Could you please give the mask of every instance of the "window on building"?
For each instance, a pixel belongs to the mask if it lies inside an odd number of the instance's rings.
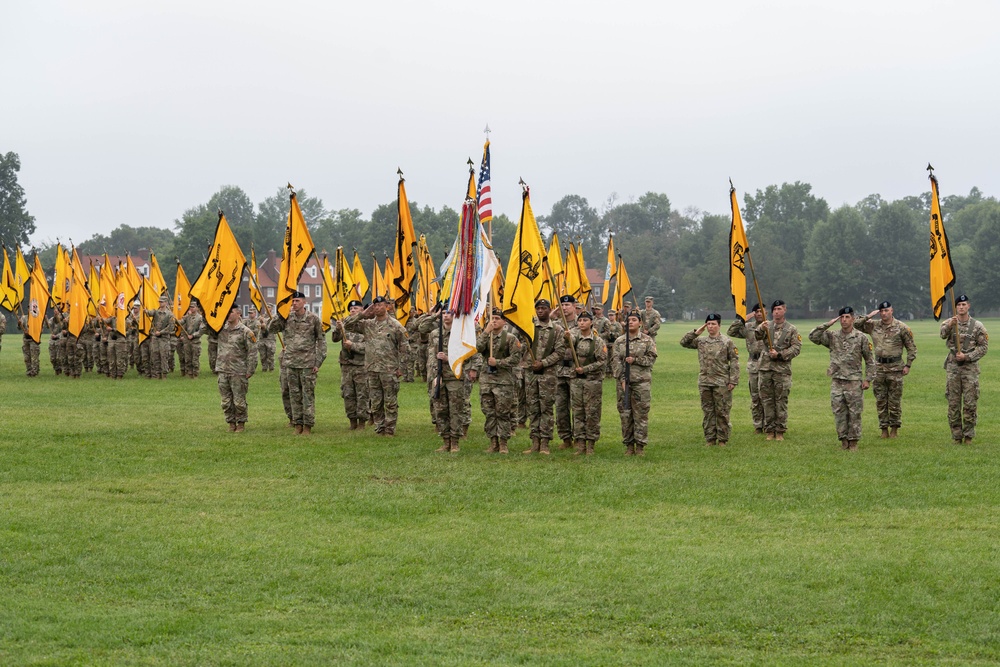
[[[268,287],[266,291],[267,291],[267,297],[270,298],[274,298],[275,294],[275,290],[276,289]]]
[[[302,290],[305,297],[308,298],[310,297],[310,285],[304,285]]]

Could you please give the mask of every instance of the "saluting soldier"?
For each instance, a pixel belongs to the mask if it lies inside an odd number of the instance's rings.
[[[877,309],[855,321],[855,327],[870,336],[873,344],[876,364],[876,373],[872,388],[875,396],[882,438],[896,438],[901,424],[901,399],[903,391],[903,378],[908,374],[917,354],[917,350],[912,332],[908,326],[893,317],[893,308],[890,302],[884,301],[879,304]],[[905,362],[903,356],[904,349],[906,353]]]
[[[642,332],[642,315],[637,311],[632,311],[627,316],[625,333],[615,341],[613,353],[614,366],[613,373],[617,380],[617,405],[620,416],[626,456],[643,456],[645,447],[648,443],[648,417],[651,401],[651,380],[652,368],[657,356],[656,344],[652,337]]]
[[[593,329],[593,317],[588,311],[582,311],[577,318],[577,327],[567,334],[569,343],[575,351],[577,364],[574,368],[574,376],[570,381],[573,418],[573,432],[575,443],[575,455],[593,455],[596,441],[600,438],[600,434],[603,391],[602,385],[607,356],[606,342]]]
[[[372,304],[361,312],[348,316],[343,323],[345,330],[363,334],[365,343],[365,367],[367,374],[370,412],[375,424],[375,434],[394,437],[398,415],[398,399],[399,381],[403,374],[408,345],[405,330],[399,322],[388,314],[390,301],[381,295],[374,298]]]
[[[785,302],[779,299],[773,302],[771,308],[772,320],[766,320],[757,326],[754,334],[760,342],[770,340],[770,346],[761,356],[758,368],[759,386],[764,422],[764,428],[767,440],[784,440],[784,434],[787,430],[788,414],[787,410],[788,398],[792,384],[791,360],[801,353],[801,337],[794,325],[785,320],[786,308]]]
[[[550,454],[549,443],[553,434],[553,408],[556,398],[556,365],[562,361],[565,344],[562,327],[550,319],[550,301],[541,298],[536,303],[535,334],[530,346],[531,364],[525,371],[525,389],[527,410],[530,423],[530,433],[531,445],[523,454],[539,453]]]
[[[350,430],[364,429],[369,417],[369,407],[367,375],[364,366],[365,350],[364,337],[361,333],[345,331],[341,323],[335,320],[331,336],[333,342],[342,342],[341,350],[338,357],[341,373],[341,395],[344,401],[345,411],[350,423]],[[348,314],[352,315],[364,311],[364,306],[360,300],[351,300],[348,305]]]
[[[480,379],[481,409],[485,418],[484,430],[490,441],[487,453],[509,453],[508,442],[514,431],[516,404],[515,371],[522,358],[522,347],[516,336],[508,332],[500,308],[494,308],[490,319],[477,339],[477,350],[487,361]]]
[[[287,383],[292,422],[296,434],[309,435],[315,423],[315,389],[318,372],[327,355],[327,343],[320,318],[305,306],[305,297],[302,292],[293,291],[291,301],[291,307],[287,318],[277,315],[268,326],[271,333],[285,332],[285,345],[282,358],[282,369]]]
[[[947,375],[946,393],[948,401],[948,417],[953,440],[957,444],[970,444],[975,436],[975,429],[977,421],[977,403],[979,395],[979,360],[988,353],[988,334],[983,324],[969,315],[970,302],[967,296],[963,294],[956,299],[955,316],[941,323],[940,335],[946,342],[949,352],[944,365]]]
[[[221,406],[230,432],[243,432],[248,418],[247,392],[249,379],[255,372],[257,363],[256,338],[250,329],[240,321],[240,306],[233,304],[223,326],[219,332],[219,344],[216,367],[221,398]]]
[[[814,328],[809,335],[809,340],[815,344],[828,347],[830,351],[830,363],[827,374],[831,379],[831,404],[838,436],[843,450],[856,450],[862,433],[863,393],[869,386],[874,374],[874,358],[871,344],[866,336],[854,328],[854,311],[850,306],[839,309],[838,317]],[[835,332],[828,329],[839,321],[841,328]]]
[[[699,368],[698,386],[703,414],[703,429],[706,445],[725,447],[730,437],[730,415],[732,404],[732,393],[739,380],[739,361],[737,348],[729,337],[721,334],[721,314],[713,313],[708,315],[703,325],[685,334],[680,341],[682,347],[698,350]],[[703,338],[699,337],[706,330],[709,336]]]
[[[727,336],[745,339],[748,353],[747,368],[751,415],[756,434],[762,434],[764,424],[762,407],[759,390],[759,377],[758,370],[761,357],[767,350],[766,342],[758,339],[755,334],[755,330],[765,319],[765,314],[762,305],[758,303],[752,309],[752,317],[745,321],[737,317],[727,330]]]

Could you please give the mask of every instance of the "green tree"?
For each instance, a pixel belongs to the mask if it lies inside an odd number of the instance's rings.
[[[904,200],[890,203],[882,201],[870,218],[868,240],[871,256],[866,262],[873,291],[870,303],[865,307],[872,307],[882,300],[891,300],[898,315],[908,312],[930,315],[926,296],[927,254],[927,224]]]
[[[252,230],[248,238],[245,252],[249,252],[249,242],[252,241],[259,256],[273,249],[280,257],[290,208],[289,190],[283,186],[272,196],[267,198],[258,204],[256,213],[246,227]],[[329,215],[321,199],[309,196],[304,188],[296,191],[296,196],[305,221],[311,232],[315,229],[321,227],[323,222]],[[233,229],[242,246],[245,239]],[[226,210],[227,218],[232,224],[228,209]],[[319,244],[314,237],[314,243]]]
[[[604,246],[607,236],[597,212],[584,197],[577,195],[567,195],[554,204],[549,215],[537,217],[539,225],[545,229],[543,236],[547,238],[554,232],[558,233],[560,238],[565,244],[582,242],[585,258],[596,256]]]
[[[100,254],[106,251],[110,254],[121,255],[127,253],[134,255],[141,249],[152,249],[156,252],[158,257],[174,257],[174,249],[175,235],[173,231],[157,227],[134,227],[122,224],[107,235],[97,234],[77,246],[81,253],[90,254]]]
[[[0,154],[0,239],[9,244],[13,245],[28,246],[29,236],[35,232],[35,218],[26,211],[26,198],[23,187],[18,183],[17,175],[21,167],[19,155],[13,152],[9,152],[5,155]]]
[[[820,221],[814,227],[806,253],[806,268],[805,273],[811,310],[825,311],[850,305],[860,310],[872,303],[873,284],[870,274],[870,250],[863,216],[856,208],[845,205],[832,213],[827,220]]]
[[[982,201],[962,210],[956,217],[963,214],[976,218],[976,233],[969,244],[952,245],[952,255],[956,276],[956,295],[963,292],[969,296],[977,313],[1000,308],[1000,236],[1000,202],[991,199]]]

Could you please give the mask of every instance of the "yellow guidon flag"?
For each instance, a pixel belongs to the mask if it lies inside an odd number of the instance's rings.
[[[930,270],[930,294],[934,318],[940,321],[946,292],[953,287],[956,281],[951,257],[949,244],[943,221],[940,205],[938,183],[930,165],[928,165],[929,176],[931,185],[930,237],[929,248]]]
[[[416,277],[416,267],[414,259],[414,248],[417,242],[410,210],[404,184],[405,180],[399,171],[397,204],[398,218],[394,251],[393,265],[395,272],[392,282],[395,299],[397,318],[400,324],[405,325],[410,317],[411,307],[411,294],[413,290],[413,283]]]
[[[607,263],[603,289],[602,290],[602,305],[606,305],[611,294],[610,285],[611,280],[617,276],[617,259],[615,254],[614,241],[614,234],[609,231],[609,236],[607,250]]]
[[[44,316],[50,297],[48,284],[40,261],[36,253],[30,275],[30,297],[27,315],[27,333],[35,343],[39,343],[44,322]]]
[[[234,236],[221,210],[215,236],[208,258],[190,291],[190,296],[200,304],[206,323],[213,331],[218,332],[222,327],[236,298],[241,285],[242,277],[247,261]]]
[[[249,294],[251,302],[259,313],[264,313],[264,297],[259,288],[258,269],[253,245],[251,245],[251,259],[249,265],[250,282],[249,283]]]
[[[355,298],[362,301],[369,290],[370,284],[357,251],[355,248],[353,258],[352,271],[355,288]]]
[[[621,311],[624,306],[625,298],[632,290],[632,285],[623,260],[619,254],[618,259],[616,287],[612,303],[612,310]]]
[[[16,310],[20,301],[19,294],[16,283],[15,271],[9,258],[6,246],[4,244],[3,249],[3,262],[2,277],[0,277],[0,306],[1,306],[12,312]]]
[[[380,296],[386,297],[386,283],[381,270],[378,264],[378,261],[373,251],[372,255],[373,263],[372,285],[371,286],[373,299]]]
[[[746,296],[747,292],[745,259],[748,255],[749,249],[748,242],[739,208],[735,187],[731,185],[730,192],[732,219],[729,241],[729,268],[731,291],[737,317],[745,322],[747,317],[747,309]]]
[[[277,312],[286,319],[290,311],[292,294],[297,291],[299,278],[310,258],[315,253],[315,248],[294,191],[290,191],[290,208],[286,228],[282,259],[277,288]]]
[[[427,245],[426,237],[422,234],[419,239],[417,252],[419,272],[418,285],[416,296],[416,306],[424,313],[429,312],[434,306],[438,300],[439,286],[435,281],[436,273],[433,260]]]
[[[503,312],[505,319],[521,332],[530,340],[534,341],[535,329],[533,319],[535,315],[535,302],[541,290],[543,281],[542,264],[547,255],[537,223],[531,207],[529,189],[525,185],[522,196],[522,209],[505,275]]]
[[[175,258],[176,264],[176,271],[175,288],[172,311],[174,316],[178,321],[185,316],[189,307],[191,302],[190,291],[191,287],[190,282],[178,258]]]

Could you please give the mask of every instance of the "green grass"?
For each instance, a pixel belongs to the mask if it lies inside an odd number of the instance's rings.
[[[40,378],[24,378],[17,335],[5,337],[0,365],[0,664],[278,665],[283,664],[509,665],[708,664],[995,664],[1000,661],[1000,508],[996,364],[984,359],[979,434],[972,447],[951,445],[944,396],[943,346],[934,323],[917,323],[918,358],[904,393],[904,427],[898,440],[879,441],[873,397],[867,393],[864,437],[857,453],[840,452],[829,406],[826,350],[806,342],[795,367],[787,441],[775,444],[752,434],[745,385],[734,398],[732,441],[726,450],[704,448],[696,386],[697,354],[677,345],[686,325],[663,326],[654,381],[650,445],[645,459],[624,459],[611,382],[605,383],[604,434],[592,459],[486,455],[477,397],[470,437],[457,455],[436,455],[423,384],[403,385],[399,437],[389,440],[346,430],[334,355],[320,373],[315,436],[297,439],[285,425],[275,373],[252,378],[248,433],[226,433],[214,378],[148,380],[55,377],[45,359]],[[527,445],[523,430],[512,442],[512,452]],[[812,323],[796,322],[804,337]]]

